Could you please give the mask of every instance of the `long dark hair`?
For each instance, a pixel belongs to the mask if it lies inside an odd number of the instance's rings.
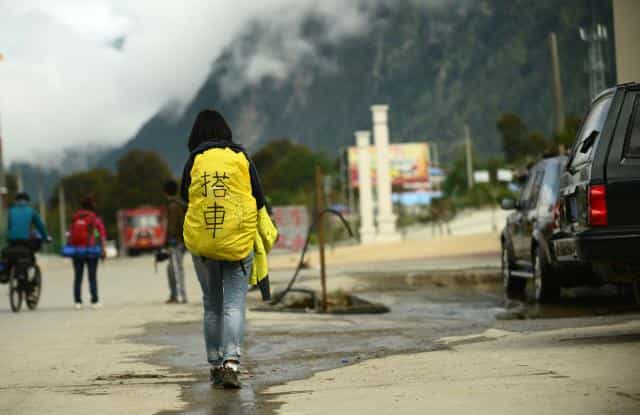
[[[215,110],[205,109],[199,113],[195,121],[190,134],[188,143],[189,151],[193,151],[197,147],[204,142],[211,141],[232,141],[232,131],[221,114]]]
[[[87,195],[89,196],[85,196],[80,202],[80,205],[82,209],[87,210],[94,212],[96,211],[96,202],[93,196],[91,195]]]

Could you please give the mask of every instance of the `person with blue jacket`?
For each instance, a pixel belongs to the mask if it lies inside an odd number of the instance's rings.
[[[21,192],[15,196],[15,202],[10,208],[8,214],[8,238],[9,245],[22,245],[31,248],[33,237],[33,227],[37,231],[39,238],[45,241],[51,240],[45,226],[38,212],[29,204],[30,198],[27,193]]]

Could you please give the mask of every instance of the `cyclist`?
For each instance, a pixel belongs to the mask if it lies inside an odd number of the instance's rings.
[[[36,249],[34,245],[34,239],[39,239],[46,241],[50,241],[50,237],[40,216],[34,208],[29,204],[30,198],[28,194],[24,192],[19,192],[15,198],[15,202],[10,208],[8,214],[8,240],[9,246],[25,246],[33,251]],[[33,229],[37,231],[38,237],[34,238]]]

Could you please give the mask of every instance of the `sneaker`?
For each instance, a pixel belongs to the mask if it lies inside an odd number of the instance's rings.
[[[94,310],[103,308],[103,305],[101,303],[97,302],[95,303],[91,303],[93,304],[91,306]]]
[[[81,310],[83,308],[83,304],[78,302],[74,304],[74,308],[77,310]]]
[[[239,364],[237,361],[233,360],[228,360],[223,363],[223,367],[229,368],[233,370],[235,373],[239,372]]]
[[[221,383],[223,388],[228,389],[240,389],[241,385],[237,375],[238,372],[227,366],[226,366],[221,368],[220,373],[221,371]]]
[[[211,381],[213,387],[220,388],[224,387],[223,386],[222,377],[222,367],[218,366],[210,368],[210,383]]]
[[[164,303],[167,304],[175,304],[179,302],[174,298],[170,298]]]

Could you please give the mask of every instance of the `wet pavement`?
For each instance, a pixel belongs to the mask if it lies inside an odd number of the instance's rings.
[[[197,383],[183,387],[183,398],[192,404],[187,414],[256,414],[273,413],[278,403],[268,402],[260,392],[268,386],[307,377],[315,372],[356,363],[363,360],[395,354],[420,352],[440,349],[435,340],[448,335],[461,335],[481,331],[490,326],[500,308],[501,297],[498,292],[472,290],[462,293],[456,291],[433,287],[429,289],[358,293],[364,299],[385,304],[391,308],[390,313],[373,315],[341,315],[321,316],[315,313],[301,314],[289,314],[297,321],[276,319],[256,325],[250,321],[247,328],[243,366],[249,372],[242,375],[243,389],[238,392],[212,389],[208,381],[208,366],[204,360],[204,347],[200,322],[168,326],[164,325],[148,326],[145,335],[137,341],[170,346],[172,348],[153,357],[154,362],[173,367],[181,371],[200,373]],[[261,313],[258,318],[262,320],[279,313]]]
[[[368,359],[398,354],[434,351],[443,348],[436,340],[443,337],[479,333],[490,327],[522,332],[557,328],[607,324],[637,318],[638,311],[628,294],[611,287],[596,289],[576,289],[567,291],[561,305],[541,306],[515,302],[505,302],[499,284],[445,286],[418,279],[408,284],[406,275],[381,279],[361,277],[357,296],[390,307],[391,313],[376,315],[326,315],[294,313],[282,319],[281,313],[259,313],[248,323],[243,365],[246,372],[242,375],[243,387],[240,391],[213,390],[208,381],[208,365],[204,360],[204,346],[200,322],[170,325],[152,325],[146,327],[146,334],[136,341],[169,346],[167,350],[152,356],[152,362],[172,367],[181,372],[197,373],[198,381],[183,385],[183,399],[190,404],[188,409],[179,413],[198,414],[271,414],[278,408],[278,396],[266,396],[260,392],[269,386],[307,377],[316,372],[352,364]]]

